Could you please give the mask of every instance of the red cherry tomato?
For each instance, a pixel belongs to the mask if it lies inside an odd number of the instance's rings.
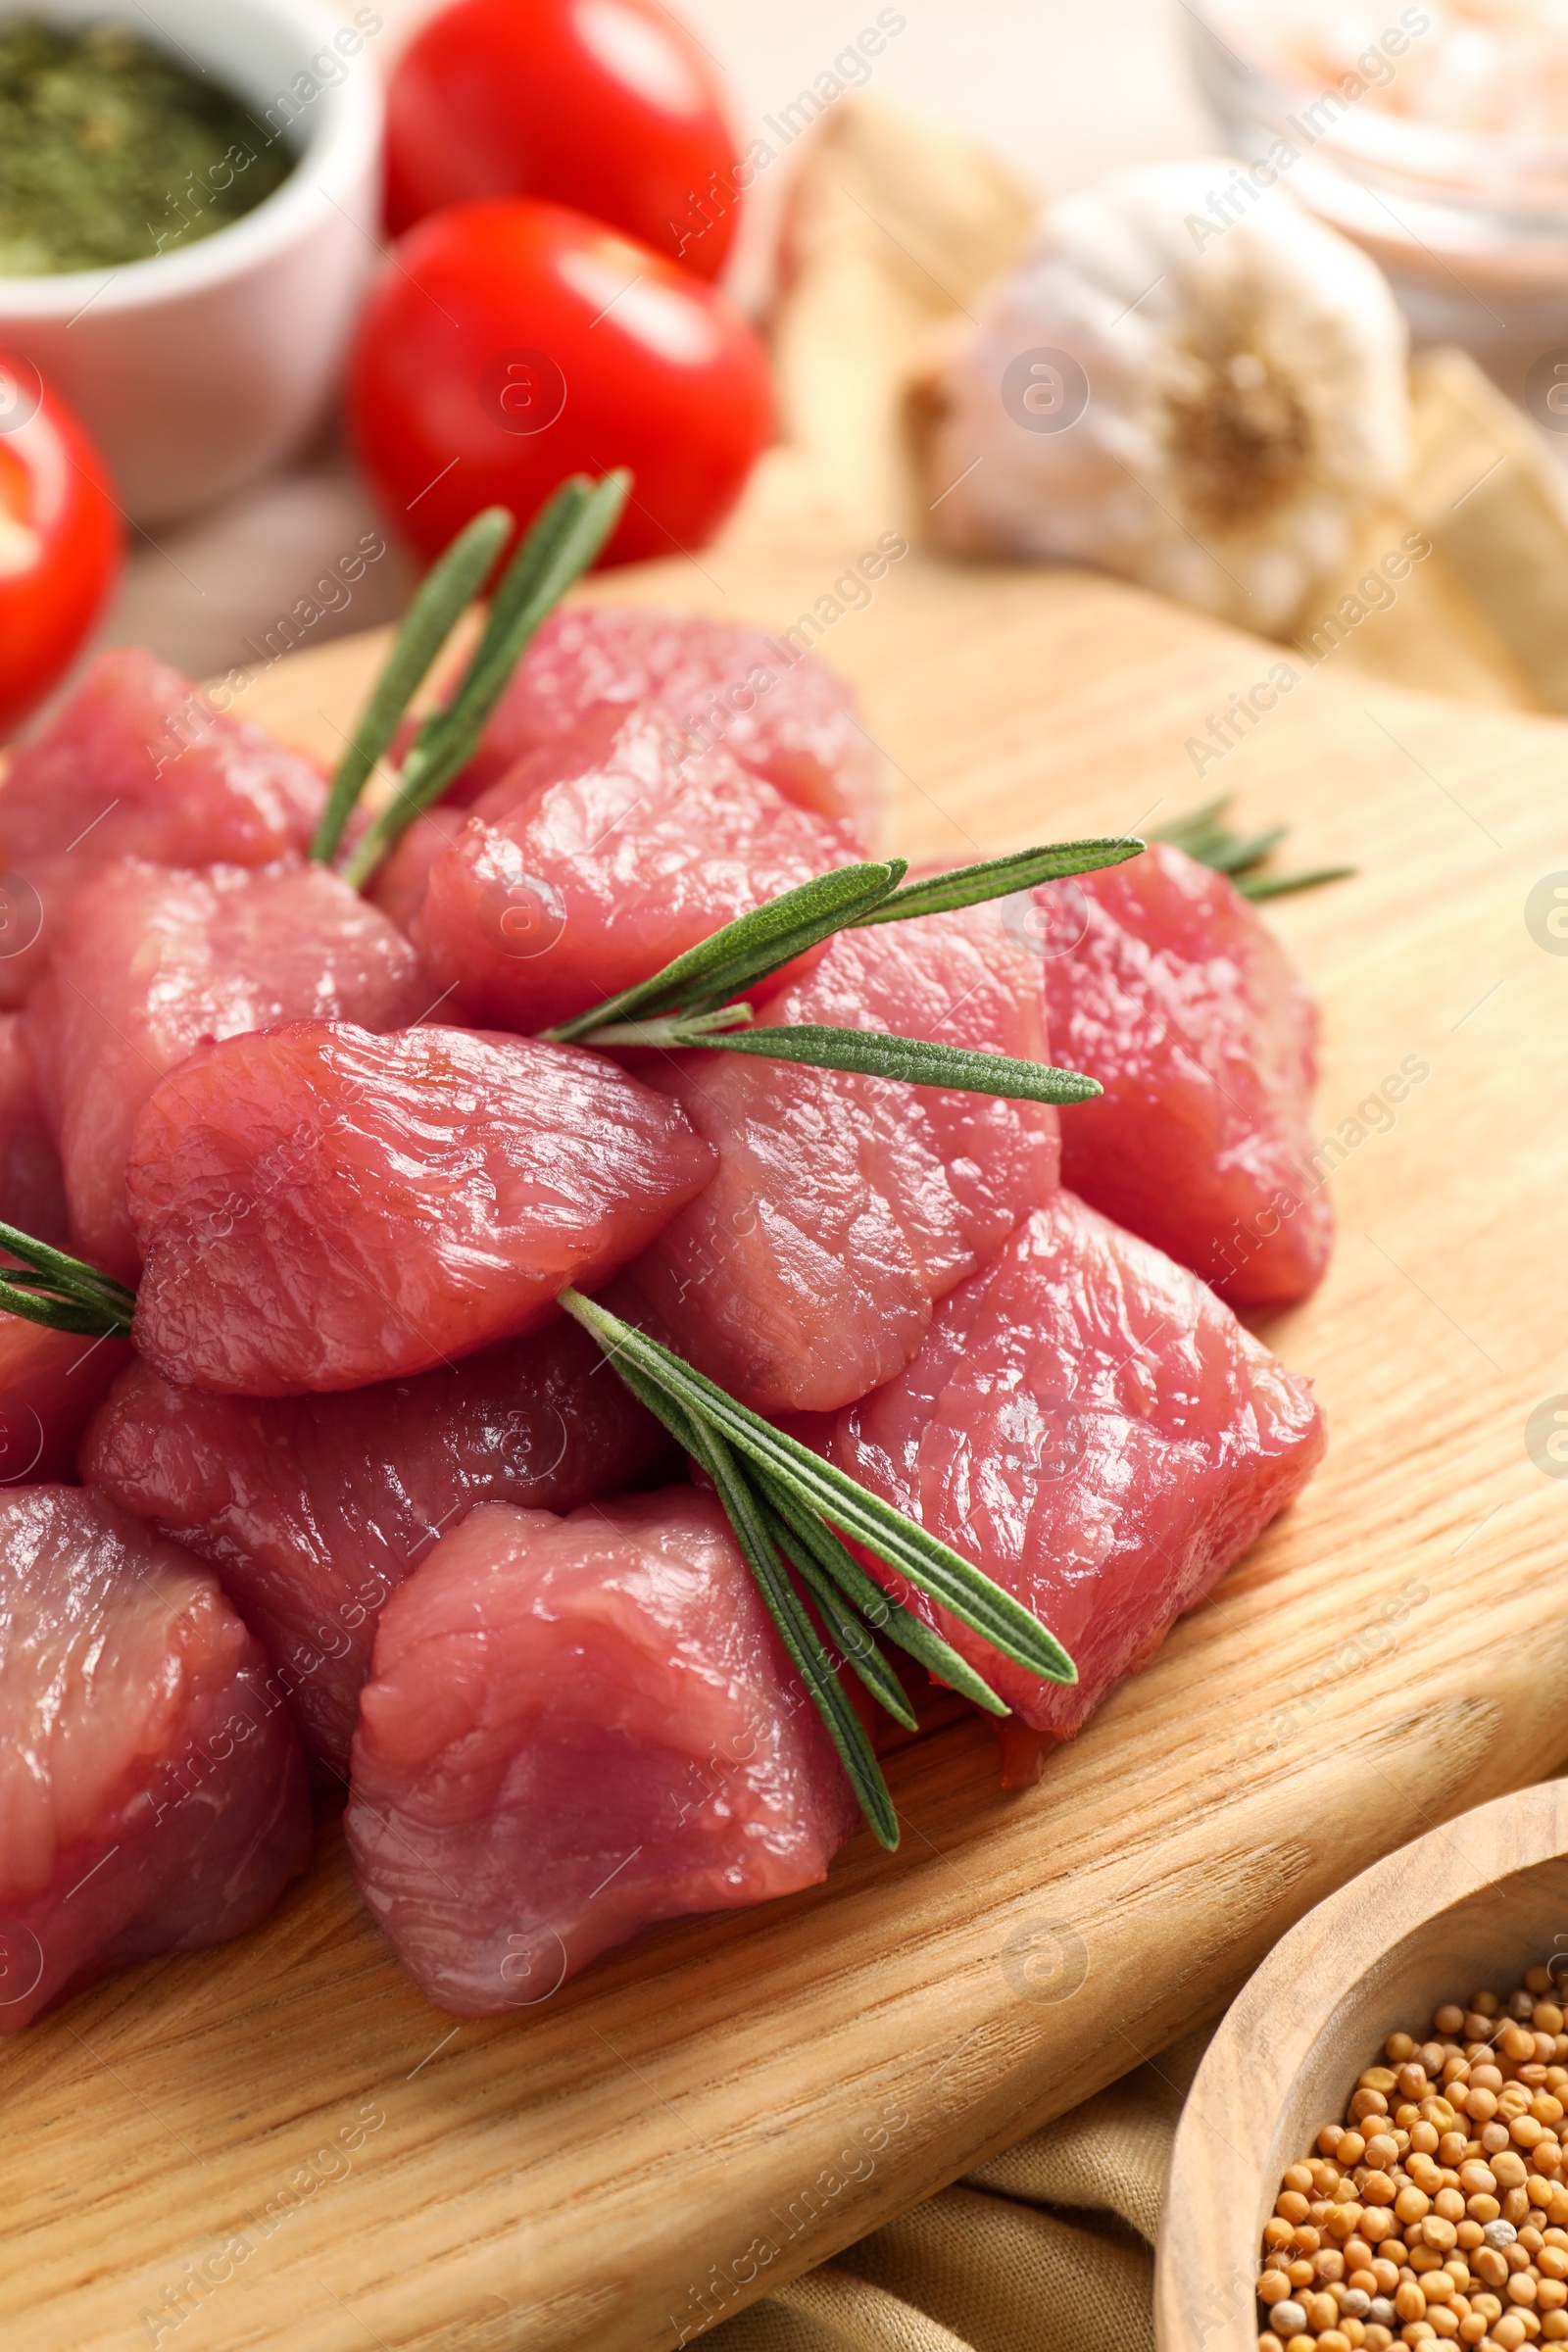
[[[396,234],[448,204],[496,195],[531,196],[564,204],[619,228],[706,278],[717,275],[732,241],[737,220],[736,144],[725,118],[717,73],[710,58],[657,0],[459,0],[421,29],[391,77],[388,107],[388,222]]]
[[[94,445],[73,414],[48,390],[31,363],[0,353],[0,740],[9,737],[64,672],[99,613],[118,571],[122,545],[120,516],[107,488],[108,472]]]
[[[430,559],[483,507],[507,505],[524,524],[566,474],[631,466],[633,493],[605,558],[612,563],[673,555],[705,544],[731,508],[772,428],[766,355],[750,325],[720,293],[645,248],[564,207],[505,198],[454,207],[419,224],[403,239],[373,287],[359,323],[349,368],[349,419],[362,460],[396,527]]]

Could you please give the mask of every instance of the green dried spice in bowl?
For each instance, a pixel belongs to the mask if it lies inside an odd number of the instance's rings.
[[[111,21],[74,30],[28,18],[0,18],[0,276],[34,276],[124,266],[208,236],[254,209],[286,178],[296,159],[229,94]]]

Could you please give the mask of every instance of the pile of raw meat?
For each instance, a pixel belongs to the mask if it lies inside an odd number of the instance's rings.
[[[525,2007],[651,1920],[758,1902],[820,1879],[858,1818],[848,1782],[715,1501],[556,1296],[584,1287],[940,1536],[1037,1612],[1077,1661],[1076,1686],[1044,1684],[905,1591],[1007,1701],[1010,1767],[1076,1730],[1302,1486],[1323,1446],[1311,1395],[1231,1312],[1298,1300],[1323,1272],[1329,1226],[1308,1164],[1314,1012],[1269,931],[1228,882],[1167,848],[1036,895],[843,933],[757,993],[758,1019],[874,1027],[1061,1063],[1102,1080],[1102,1098],[1064,1110],[724,1053],[598,1052],[537,1040],[769,897],[865,856],[877,822],[877,760],[838,679],[742,627],[610,607],[561,612],[540,634],[450,801],[410,832],[365,898],[305,855],[326,789],[310,762],[196,700],[186,682],[137,653],[111,654],[0,787],[0,1217],[138,1288],[134,1340],[90,1340],[0,1315],[0,2029],[120,1962],[204,1945],[255,1923],[307,1862],[315,1811],[339,1792],[365,1901],[430,1998],[461,2015]],[[899,1661],[913,1702],[931,1696],[923,1671]]]

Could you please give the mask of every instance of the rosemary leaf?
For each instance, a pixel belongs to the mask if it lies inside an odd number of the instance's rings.
[[[650,977],[587,1011],[541,1033],[549,1042],[592,1042],[603,1028],[676,1010],[701,1014],[740,997],[748,986],[857,920],[897,887],[906,867],[903,859],[837,868],[770,901],[731,922]]]
[[[856,1072],[906,1083],[1055,1104],[1079,1103],[1103,1093],[1100,1082],[1082,1074],[994,1054],[901,1037],[877,1031],[803,1024],[750,1029],[738,1034],[717,1035],[676,1031],[672,1043],[695,1049],[736,1053]]]
[[[1222,795],[1175,819],[1167,825],[1152,830],[1150,838],[1182,849],[1188,856],[1198,856],[1193,844],[1223,829],[1219,823],[1230,804],[1230,795]]]
[[[1238,881],[1237,886],[1242,894],[1254,903],[1288,895],[1344,879],[1354,878],[1358,869],[1347,865],[1303,871],[1296,874],[1249,876]]]
[[[746,1560],[789,1654],[820,1713],[874,1836],[887,1850],[897,1850],[900,1827],[887,1785],[861,1722],[843,1690],[831,1657],[818,1637],[775,1548],[760,1508],[722,1438],[710,1426],[706,1432],[706,1461]]]
[[[0,1275],[0,1311],[56,1331],[87,1337],[104,1337],[128,1332],[128,1321],[63,1298],[21,1287]]]
[[[610,1360],[617,1376],[637,1399],[664,1426],[681,1449],[694,1461],[708,1468],[705,1426],[672,1395],[622,1356],[612,1354]]]
[[[0,1220],[0,1248],[22,1260],[24,1265],[65,1287],[92,1293],[107,1287],[133,1303],[132,1295],[98,1269]]]
[[[345,869],[346,879],[361,888],[418,815],[434,805],[474,753],[492,711],[505,691],[529,641],[572,584],[594,562],[618,520],[632,477],[618,469],[589,489],[581,476],[572,478],[539,515],[502,583],[483,637],[451,702],[427,720],[404,764],[398,796],[371,823]]]
[[[511,679],[524,647],[562,595],[592,563],[620,515],[630,475],[611,475],[598,485],[579,474],[564,481],[540,512],[498,586],[481,637],[459,688],[446,709],[436,714],[424,760],[446,759],[453,744],[458,748],[460,767],[471,754],[487,719]],[[427,773],[420,780],[421,793],[431,788]]]
[[[891,1596],[858,1563],[831,1528],[760,1468],[755,1475],[770,1504],[871,1626],[926,1667],[942,1683],[992,1715],[1006,1716],[1011,1711],[968,1662],[914,1612]]]
[[[1245,875],[1263,863],[1286,837],[1289,827],[1281,824],[1249,836],[1225,833],[1216,838],[1209,854],[1202,860],[1217,870],[1235,877]]]
[[[22,1269],[0,1269],[0,1308],[38,1324],[68,1332],[101,1336],[129,1331],[135,1307],[135,1296],[109,1275],[1,1221],[0,1248],[23,1262]]]
[[[1076,1668],[1062,1645],[1021,1603],[926,1530],[733,1398],[677,1355],[570,1286],[559,1295],[558,1303],[594,1334],[618,1370],[623,1359],[644,1373],[821,1517],[858,1542],[1016,1663],[1047,1681],[1076,1683]]]
[[[874,1700],[906,1729],[917,1732],[918,1723],[901,1684],[877,1646],[865,1623],[848,1605],[842,1591],[818,1564],[811,1549],[780,1515],[773,1511],[760,1491],[760,1474],[754,1473],[753,1490],[760,1518],[777,1549],[809,1590],[831,1636],[846,1660]]]
[[[861,926],[912,918],[993,900],[1054,880],[1113,865],[1144,853],[1146,842],[1135,837],[1110,837],[1030,849],[905,885],[859,921]]]
[[[512,559],[491,599],[485,621],[463,676],[446,703],[427,713],[406,757],[399,780],[401,794],[421,795],[452,732],[455,716],[476,678],[488,668],[523,608],[558,558],[566,536],[583,516],[591,487],[585,476],[575,475],[564,480],[540,511]]]
[[[515,524],[510,510],[498,506],[482,512],[447,549],[417,589],[333,779],[331,791],[310,850],[312,859],[328,863],[334,857],[366,784],[392,742],[405,712],[465,610],[476,597]]]
[[[1326,867],[1294,874],[1265,874],[1257,872],[1288,834],[1288,826],[1281,824],[1249,836],[1238,833],[1223,821],[1230,798],[1225,795],[1152,832],[1151,838],[1174,846],[1199,862],[1229,876],[1240,893],[1254,903],[1317,887],[1341,879],[1352,878],[1357,869],[1347,866]]]
[[[596,486],[589,477],[579,474],[567,477],[540,509],[491,599],[484,629],[469,664],[469,675],[482,676],[503,652],[537,585],[560,560],[582,519]]]
[[[818,1598],[830,1631],[839,1642],[849,1665],[875,1700],[907,1729],[919,1729],[902,1688],[871,1641],[864,1625],[844,1610],[839,1592],[761,1493],[761,1473],[736,1463],[732,1453],[727,1455],[731,1475],[751,1485],[753,1504],[776,1548],[783,1552]],[[714,1433],[619,1354],[612,1359],[614,1371],[635,1396],[667,1428],[679,1446],[712,1477],[722,1502],[726,1496],[717,1473]],[[875,1582],[859,1572],[870,1592],[886,1601]],[[820,1526],[815,1532],[824,1544],[836,1541]],[[735,1533],[750,1566],[752,1562],[737,1526]]]

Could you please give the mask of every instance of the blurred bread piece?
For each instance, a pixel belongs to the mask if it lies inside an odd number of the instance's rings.
[[[782,435],[831,487],[838,510],[870,536],[895,524],[913,537],[927,501],[903,425],[905,391],[933,324],[963,318],[981,288],[1011,266],[1036,211],[1032,193],[979,142],[952,126],[887,102],[860,100],[842,104],[815,133],[792,187],[785,218],[781,298],[774,320],[773,348]]]

